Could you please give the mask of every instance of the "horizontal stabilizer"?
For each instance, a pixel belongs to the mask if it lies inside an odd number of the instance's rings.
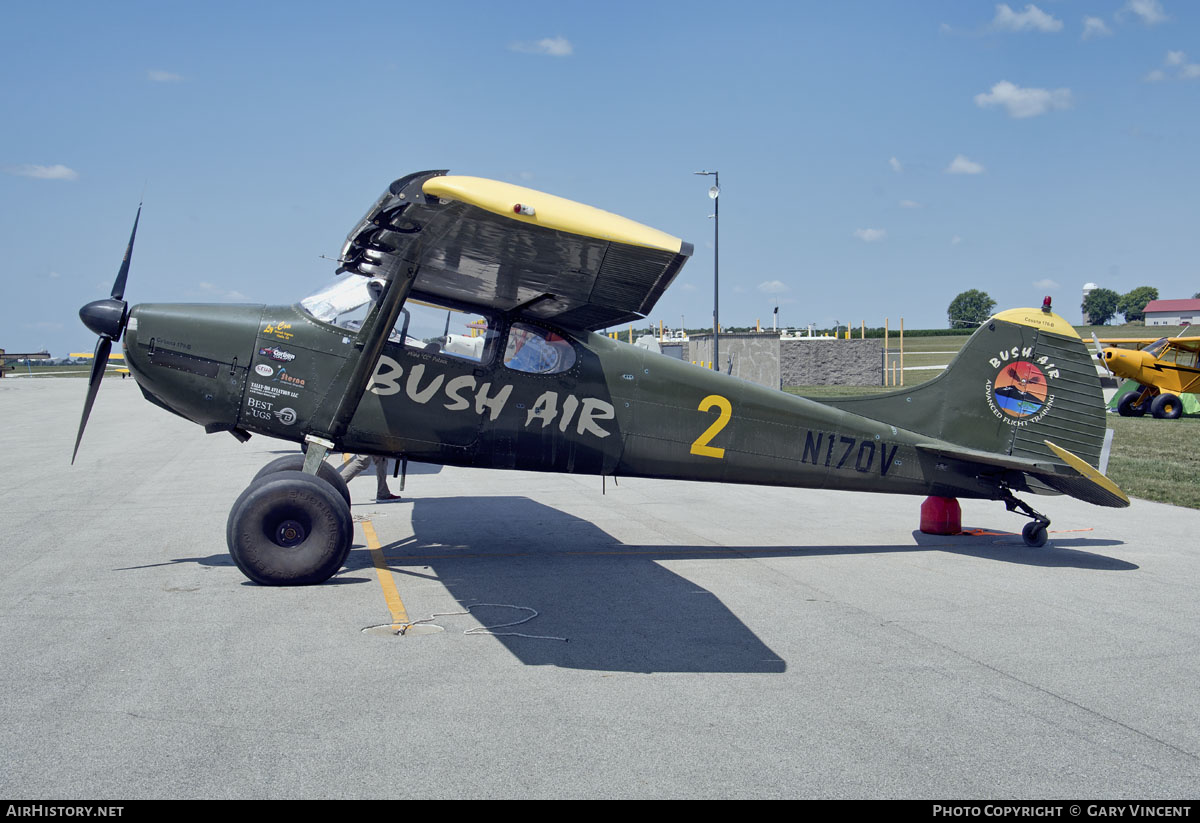
[[[1115,483],[1077,456],[1046,439],[1045,444],[1063,463],[1048,460],[1017,457],[961,447],[946,443],[917,444],[918,451],[962,461],[1026,474],[1062,493],[1095,505],[1118,508],[1127,507],[1130,500]]]

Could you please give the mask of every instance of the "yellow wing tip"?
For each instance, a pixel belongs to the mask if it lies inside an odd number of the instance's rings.
[[[428,195],[461,202],[510,219],[547,228],[619,243],[678,253],[682,250],[683,241],[666,233],[616,214],[554,195],[517,185],[473,176],[447,175],[427,179],[421,189]],[[513,210],[518,204],[532,208],[532,214],[524,214]]]

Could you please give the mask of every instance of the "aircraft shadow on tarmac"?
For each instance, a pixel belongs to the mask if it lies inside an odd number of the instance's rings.
[[[496,631],[565,638],[569,642],[498,635],[494,636],[525,664],[594,670],[642,672],[727,672],[782,673],[787,665],[712,593],[665,567],[662,562],[693,559],[811,557],[939,551],[995,561],[1045,567],[1114,571],[1137,570],[1136,565],[1087,550],[1123,544],[1120,540],[1052,534],[1052,543],[1042,548],[1025,547],[1019,535],[987,531],[978,535],[935,536],[913,531],[913,545],[779,546],[626,545],[588,521],[522,496],[420,498],[411,502],[411,536],[382,546],[403,595],[406,577],[438,580],[472,617],[440,617],[433,621],[454,632],[476,624],[495,627],[530,615],[519,607],[537,610],[538,616],[525,624]],[[341,573],[322,585],[374,583],[373,559],[364,545],[356,542]],[[169,562],[221,566],[233,565],[227,553],[204,557],[176,558]],[[417,621],[429,615],[410,613]]]
[[[783,672],[787,665],[713,594],[665,567],[660,561],[749,557],[797,557],[939,551],[1020,564],[1113,571],[1137,569],[1135,565],[1086,551],[1084,547],[1120,545],[1121,541],[1078,537],[1056,538],[1057,544],[1031,550],[1015,535],[933,537],[915,532],[916,545],[808,546],[645,546],[624,544],[590,522],[523,497],[420,498],[412,502],[412,536],[383,546],[383,553],[403,593],[405,575],[438,579],[463,607],[474,606],[473,620],[486,626],[518,620],[525,615],[511,608],[479,608],[477,604],[499,604],[537,609],[539,617],[521,626],[496,630],[568,638],[569,642],[498,636],[514,655],[529,665],[637,672]],[[369,552],[355,548],[342,571],[355,580],[373,565]],[[449,626],[454,618],[434,621]],[[412,620],[428,616],[410,613]]]

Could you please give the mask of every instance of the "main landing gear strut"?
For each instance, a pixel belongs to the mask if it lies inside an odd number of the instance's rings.
[[[1008,487],[1002,487],[1003,495],[1002,499],[1008,511],[1012,512],[1016,511],[1031,518],[1033,522],[1026,524],[1022,530],[1022,536],[1026,545],[1032,547],[1042,547],[1047,543],[1048,537],[1047,529],[1050,523],[1048,518],[1014,496]]]

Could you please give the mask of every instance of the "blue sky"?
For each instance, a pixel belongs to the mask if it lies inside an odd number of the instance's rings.
[[[1151,284],[1167,299],[1200,292],[1200,153],[1200,4],[1175,0],[1043,0],[1037,4],[980,2],[394,2],[386,4],[167,2],[7,2],[0,6],[0,196],[5,298],[0,309],[0,345],[14,352],[46,347],[55,355],[91,349],[95,341],[76,316],[82,303],[108,295],[142,192],[146,202],[127,293],[129,301],[294,302],[327,279],[346,233],[389,181],[410,171],[438,168],[518,183],[617,212],[694,242],[696,253],[650,319],[698,327],[712,321],[713,224],[703,168],[721,171],[721,320],[726,325],[768,324],[777,300],[784,325],[854,323],[944,327],[948,302],[966,288],[984,289],[1003,307],[1038,304],[1049,293],[1065,317],[1078,323],[1081,288],[1089,280],[1120,292]]]

